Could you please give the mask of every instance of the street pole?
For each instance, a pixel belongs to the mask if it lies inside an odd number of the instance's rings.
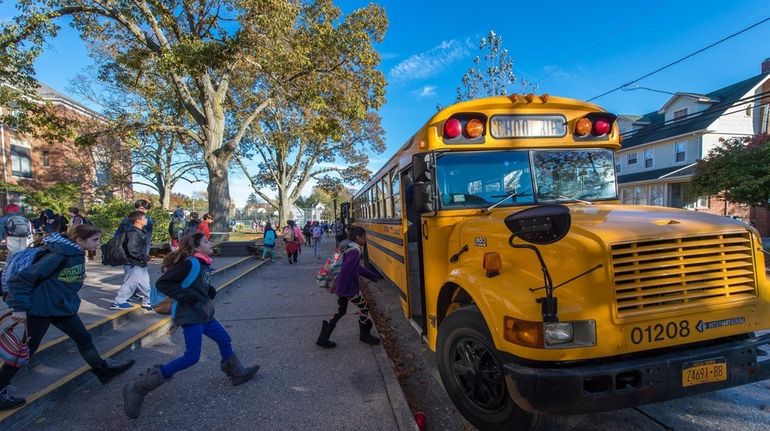
[[[336,195],[333,199],[333,217],[334,229],[335,239],[338,234],[337,229],[337,199]]]

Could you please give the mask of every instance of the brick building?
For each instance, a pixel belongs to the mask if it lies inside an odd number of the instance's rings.
[[[81,185],[82,195],[80,206],[110,197],[131,199],[133,194],[131,184],[131,154],[118,139],[100,138],[96,144],[91,146],[79,146],[72,140],[61,142],[49,142],[42,139],[22,134],[7,124],[0,123],[0,162],[3,167],[1,181],[8,184],[18,184],[42,189],[58,183],[75,183]],[[86,128],[102,123],[102,117],[96,112],[44,84],[40,84],[37,92],[43,101],[52,105],[59,115],[78,123],[78,133],[83,133]],[[16,193],[5,188],[0,191],[0,201],[3,206],[11,202],[24,204],[21,197]],[[0,117],[14,113],[7,107],[0,107]]]

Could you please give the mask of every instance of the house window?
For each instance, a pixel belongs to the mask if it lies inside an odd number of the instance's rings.
[[[635,152],[631,153],[630,152],[627,156],[627,164],[629,165],[633,165],[637,163],[637,153]]]
[[[675,183],[670,185],[671,207],[691,209],[706,209],[709,205],[708,197],[696,196],[693,195],[692,185],[689,183]]]
[[[43,151],[42,154],[42,163],[44,167],[46,167],[50,166],[50,164],[49,151]]]
[[[31,178],[32,176],[32,167],[30,153],[30,149],[28,148],[15,145],[11,145],[11,154],[12,176]]]
[[[619,163],[615,164],[615,166],[616,174],[620,174],[621,172],[621,165],[622,164]]]
[[[644,162],[645,168],[651,168],[653,165],[653,150],[651,149],[645,149],[644,152]]]
[[[673,120],[676,121],[685,117],[688,115],[688,109],[686,108],[682,108],[684,109],[677,110],[673,112]]]
[[[686,151],[687,143],[685,142],[678,142],[676,143],[675,144],[675,162],[677,163],[684,162],[686,159]]]

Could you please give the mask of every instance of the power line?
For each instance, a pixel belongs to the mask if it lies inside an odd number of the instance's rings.
[[[664,3],[667,0],[662,0],[651,7],[622,26],[606,36],[568,60],[557,66],[552,70],[531,84],[536,85],[561,69],[563,64],[568,64],[581,57],[588,52],[592,50],[613,36],[621,32],[646,15]]]
[[[681,62],[709,49],[719,44],[745,32],[764,23],[765,22],[770,21],[770,16],[752,25],[719,40],[686,56],[672,62],[649,73],[639,78],[617,87],[587,100],[589,102],[614,92],[644,79]]]

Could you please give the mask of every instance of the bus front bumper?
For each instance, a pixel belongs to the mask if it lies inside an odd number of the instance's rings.
[[[738,341],[727,342],[722,344],[637,359],[625,358],[614,362],[592,365],[565,366],[561,368],[532,368],[509,362],[504,365],[507,388],[513,400],[525,411],[542,414],[580,414],[613,410],[679,398],[770,379],[770,357],[766,357],[766,351],[770,344],[770,333]],[[711,362],[726,362],[727,375],[725,380],[684,386],[683,369]]]

